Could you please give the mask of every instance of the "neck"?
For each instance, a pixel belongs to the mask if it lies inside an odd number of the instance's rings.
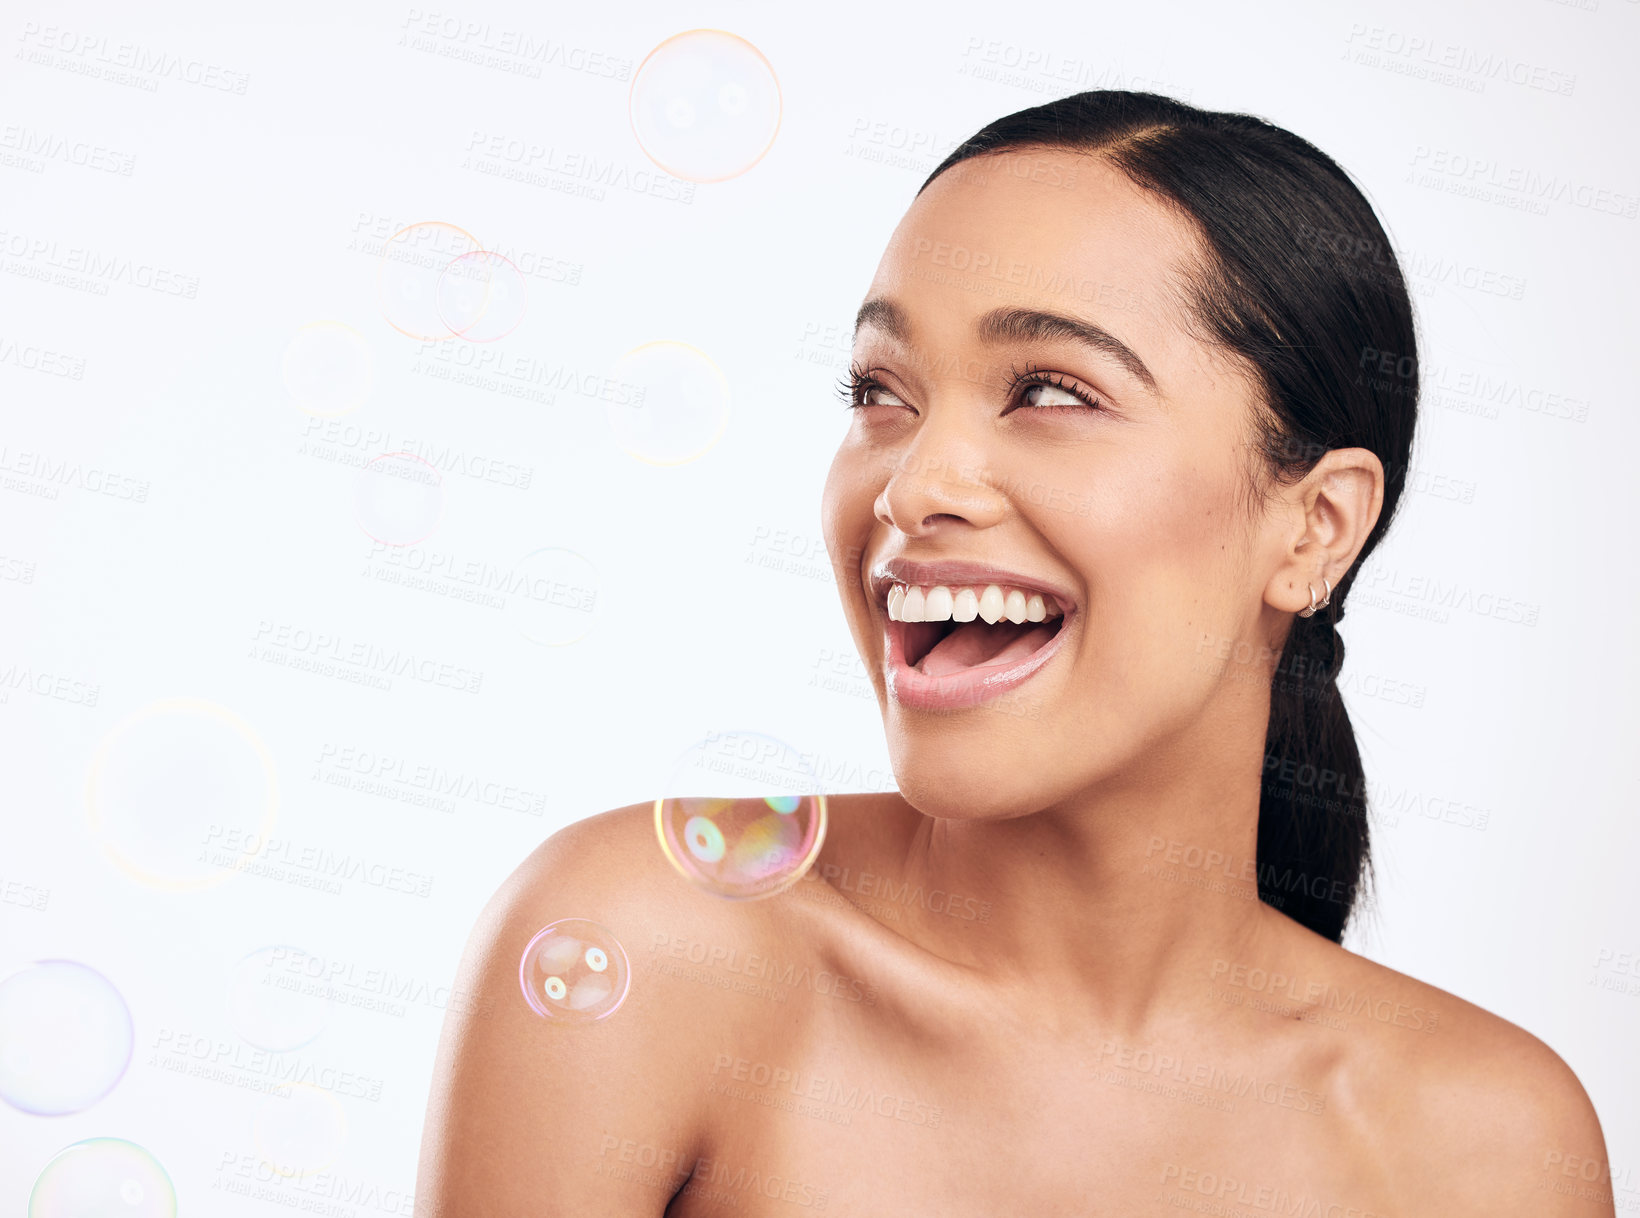
[[[1260,775],[1258,765],[1204,765],[1198,757],[1194,764],[1153,763],[1143,781],[1111,782],[1029,815],[968,821],[927,817],[906,804],[914,828],[904,843],[903,877],[911,889],[928,895],[910,904],[900,931],[927,951],[985,974],[987,982],[1018,990],[1055,1007],[1067,1002],[1111,1026],[1137,1027],[1179,998],[1205,996],[1215,965],[1246,960],[1253,941],[1277,916],[1257,899],[1256,846]]]

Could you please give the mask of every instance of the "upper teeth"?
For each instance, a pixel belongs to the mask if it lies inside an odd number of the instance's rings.
[[[946,621],[970,622],[978,616],[991,625],[1004,618],[1014,623],[1039,622],[1062,613],[1056,604],[1039,593],[995,585],[950,586],[940,585],[928,587],[895,583],[889,590],[887,609],[890,620],[907,622]]]

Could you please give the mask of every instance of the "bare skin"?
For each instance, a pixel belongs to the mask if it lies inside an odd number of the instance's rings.
[[[1325,1215],[1612,1215],[1603,1134],[1582,1086],[1561,1059],[1529,1033],[1468,1003],[1344,950],[1258,900],[1252,878],[1270,670],[1234,657],[1276,656],[1294,613],[1353,564],[1382,507],[1383,466],[1365,449],[1334,450],[1305,479],[1249,513],[1244,430],[1255,392],[1247,375],[1189,332],[1176,274],[1199,250],[1189,225],[1098,160],[1057,150],[1029,150],[947,171],[915,201],[889,243],[866,300],[892,300],[903,325],[861,324],[854,357],[875,383],[852,418],[826,486],[823,520],[845,612],[883,713],[898,792],[832,797],[826,847],[807,878],[770,900],[731,903],[691,887],[661,857],[647,803],[590,818],[552,836],[500,888],[474,929],[438,1057],[418,1179],[417,1215],[1117,1215],[1178,1210]],[[934,713],[895,699],[884,675],[886,611],[870,579],[877,562],[890,559],[980,561],[1072,590],[1077,604],[1058,655],[1002,703]],[[634,973],[628,1000],[608,1019],[569,1028],[536,1017],[518,995],[518,956],[536,929],[566,916],[597,920],[626,947]],[[1103,326],[1142,360],[1148,379],[1115,355],[1065,338],[982,343],[974,322],[1002,305],[1036,308]],[[988,282],[952,275],[960,249],[1049,273]],[[1054,373],[1058,386],[1009,386],[1010,365]]]

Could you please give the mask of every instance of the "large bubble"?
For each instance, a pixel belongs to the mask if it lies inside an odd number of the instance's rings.
[[[691,345],[673,340],[659,340],[639,345],[621,357],[611,375],[620,391],[606,406],[607,421],[618,443],[628,454],[650,465],[680,465],[699,458],[714,446],[727,429],[730,401],[728,381],[711,357]]]
[[[247,954],[230,972],[227,1003],[230,1020],[241,1037],[251,1045],[277,1052],[290,1051],[312,1041],[322,1032],[330,1019],[331,1003],[321,984],[304,974],[304,964],[314,958],[298,948],[272,944]]]
[[[779,127],[782,109],[779,82],[770,63],[749,41],[719,29],[694,29],[671,36],[653,49],[634,73],[629,102],[633,130],[643,152],[666,172],[678,178],[698,182],[714,182],[732,178],[752,168],[771,147]]]
[[[52,1157],[37,1179],[29,1198],[28,1218],[175,1218],[178,1200],[168,1174],[151,1153],[141,1146],[119,1138],[103,1137],[76,1142]]]
[[[104,736],[92,761],[87,778],[87,800],[92,833],[116,867],[145,885],[172,891],[194,891],[220,884],[253,860],[254,854],[234,848],[245,841],[266,842],[275,822],[278,798],[276,770],[271,754],[258,735],[239,717],[216,703],[194,698],[171,698],[154,702],[127,716]]]
[[[53,1116],[83,1111],[107,1094],[121,1078],[129,1062],[134,1044],[133,1020],[122,996],[106,976],[87,966],[70,960],[46,960],[24,967],[0,981],[0,1098],[26,1113]]]
[[[656,832],[664,855],[677,871],[701,889],[729,899],[763,898],[784,891],[803,876],[820,852],[826,829],[826,799],[811,759],[785,742],[758,732],[718,732],[693,745],[678,758],[655,806]]]
[[[323,320],[301,327],[287,345],[282,362],[282,377],[293,404],[309,415],[328,418],[342,416],[360,405],[374,390],[376,378],[374,354],[365,339],[352,327],[337,321]]]
[[[523,638],[541,646],[564,646],[577,642],[589,632],[594,624],[600,583],[598,570],[589,559],[567,548],[545,547],[525,555],[516,566],[526,581],[508,600],[508,613]]]
[[[257,1111],[254,1124],[254,1135],[259,1156],[277,1175],[300,1178],[325,1170],[335,1163],[342,1153],[347,1138],[347,1122],[340,1104],[331,1092],[309,1083],[295,1082],[284,1084],[266,1096]]]

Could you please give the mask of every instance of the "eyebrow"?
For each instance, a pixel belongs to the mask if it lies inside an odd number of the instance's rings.
[[[1020,307],[1003,307],[986,312],[975,322],[975,332],[979,341],[986,344],[1035,341],[1070,340],[1081,343],[1117,361],[1153,393],[1159,393],[1156,379],[1136,353],[1113,334],[1098,325],[1073,317]],[[866,300],[856,314],[855,330],[870,326],[902,342],[911,342],[909,318],[903,308],[890,299],[878,297]]]

